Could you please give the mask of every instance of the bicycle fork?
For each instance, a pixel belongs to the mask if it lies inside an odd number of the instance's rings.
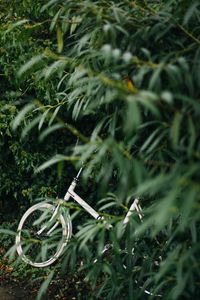
[[[139,199],[136,198],[132,204],[126,215],[124,220],[123,223],[125,225],[129,222],[130,216],[134,213],[132,212],[137,211],[139,217],[142,222],[143,215],[142,214],[142,209],[139,202]]]

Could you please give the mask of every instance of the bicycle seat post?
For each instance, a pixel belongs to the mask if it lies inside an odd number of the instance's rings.
[[[76,188],[77,182],[78,184],[78,179],[81,173],[83,168],[81,167],[78,173],[74,178],[67,191],[64,197],[64,200],[67,201],[69,200],[73,193],[75,188]]]
[[[78,173],[74,179],[77,180],[78,180],[79,177],[83,169],[83,167],[81,167]]]

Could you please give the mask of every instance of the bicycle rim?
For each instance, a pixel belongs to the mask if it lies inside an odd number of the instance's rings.
[[[16,248],[18,253],[22,260],[31,265],[35,267],[45,267],[51,265],[62,253],[65,246],[69,240],[71,236],[71,222],[68,215],[64,217],[60,212],[51,220],[53,214],[55,210],[55,206],[46,202],[42,202],[33,206],[34,207],[29,208],[23,216],[19,224],[17,233],[16,238]]]

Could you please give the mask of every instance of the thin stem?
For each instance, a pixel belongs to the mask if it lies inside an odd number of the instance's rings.
[[[188,36],[199,45],[200,45],[200,40],[196,37],[190,32],[180,24],[178,23],[177,22],[177,26]]]

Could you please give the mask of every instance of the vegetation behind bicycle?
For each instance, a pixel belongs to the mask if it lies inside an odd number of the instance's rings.
[[[88,163],[84,173],[85,182],[81,194],[96,208],[107,205],[106,212],[114,214],[119,211],[119,219],[113,219],[113,230],[107,231],[100,222],[96,227],[96,221],[87,221],[87,216],[79,211],[77,223],[86,223],[67,247],[63,260],[63,268],[68,276],[69,268],[77,270],[76,260],[83,256],[88,263],[86,279],[93,284],[94,296],[110,299],[144,299],[137,286],[151,279],[154,288],[162,290],[164,299],[199,299],[199,247],[199,221],[200,217],[199,202],[199,111],[200,82],[199,77],[199,1],[135,1],[123,0],[115,1],[63,0],[47,2],[41,12],[44,1],[8,1],[2,0],[0,4],[2,20],[0,35],[1,43],[0,53],[1,75],[0,127],[1,145],[1,218],[13,219],[13,215],[5,216],[4,211],[12,208],[18,218],[37,197],[63,195],[67,183],[74,171],[72,164],[78,165],[80,158]],[[145,217],[141,224],[135,214],[122,236],[120,219],[134,196],[140,196]],[[106,260],[94,266],[91,261],[102,249],[107,233],[116,246],[115,254],[108,264]],[[127,249],[134,248],[134,261],[130,251],[124,253],[128,263],[127,270],[122,267],[122,257],[118,246],[121,242],[126,244]],[[104,197],[107,191],[112,192],[107,201],[101,203],[97,200]],[[44,162],[37,176],[33,176],[35,168]],[[78,135],[80,142],[77,149],[72,151]],[[9,123],[17,116],[12,127],[20,130],[13,132]]]

